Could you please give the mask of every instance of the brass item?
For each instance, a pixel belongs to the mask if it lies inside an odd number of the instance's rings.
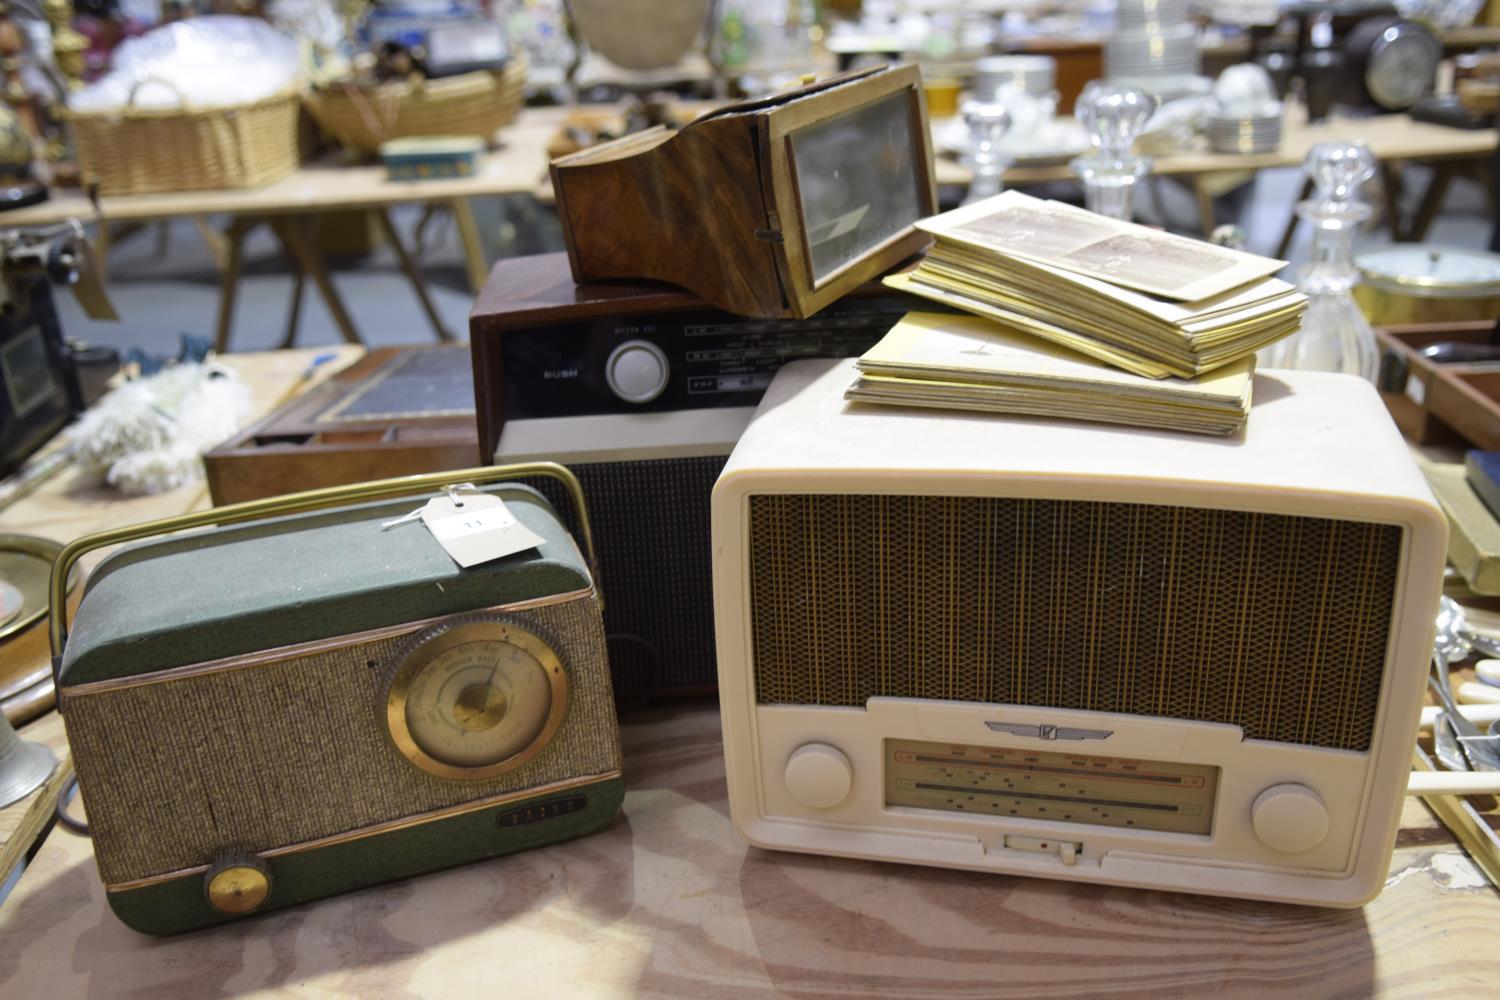
[[[76,90],[82,88],[86,65],[86,56],[89,46],[89,40],[72,26],[75,13],[73,0],[43,0],[43,13],[51,29],[53,54],[58,68],[64,76],[69,90]]]
[[[261,858],[250,856],[230,856],[211,866],[205,877],[205,894],[210,905],[219,912],[234,915],[248,914],[259,908],[270,895],[271,883],[269,868]]]
[[[64,547],[53,540],[22,534],[0,534],[0,578],[21,592],[25,603],[14,616],[0,622],[0,641],[27,628],[45,616],[48,611],[49,569]],[[57,598],[61,607],[77,582],[77,570],[70,567],[65,584],[60,578]]]
[[[83,555],[96,549],[198,527],[237,524],[285,514],[440,490],[461,483],[486,484],[509,478],[541,476],[557,479],[566,489],[574,507],[585,556],[598,589],[597,558],[592,529],[581,486],[571,471],[554,462],[531,462],[432,473],[330,487],[245,502],[103,531],[80,538],[61,548],[54,560],[50,585],[51,606],[57,609],[50,622],[51,649],[56,662],[60,664],[68,633],[66,600],[74,569]],[[7,539],[25,536],[0,536],[0,550]]]
[[[1361,280],[1352,290],[1356,302],[1373,325],[1390,326],[1500,319],[1500,280],[1475,277],[1470,280],[1458,280],[1378,266],[1378,259],[1405,251],[1404,245],[1394,245],[1359,255],[1355,261]],[[1424,248],[1431,270],[1439,266],[1444,254],[1468,258],[1482,264],[1488,263],[1495,272],[1500,273],[1500,256],[1483,251],[1432,246]]]
[[[461,691],[454,704],[453,715],[460,727],[469,732],[481,732],[491,728],[502,721],[509,707],[506,695],[487,684],[473,684]]]
[[[468,621],[448,628],[421,642],[396,668],[385,698],[386,726],[393,742],[404,757],[421,769],[439,777],[458,780],[488,779],[515,769],[535,758],[551,741],[566,714],[568,694],[567,674],[554,648],[537,633],[513,620]],[[459,765],[441,759],[423,745],[411,730],[408,711],[413,685],[423,672],[453,650],[479,642],[498,642],[515,646],[534,659],[545,673],[550,699],[547,715],[540,729],[519,752],[482,765]],[[503,720],[510,708],[503,693],[488,684],[472,684],[461,692],[451,709],[454,721],[468,734],[489,731]]]
[[[927,100],[929,118],[941,118],[952,117],[958,113],[959,99],[963,86],[962,80],[949,77],[924,77],[922,83],[923,90]]]

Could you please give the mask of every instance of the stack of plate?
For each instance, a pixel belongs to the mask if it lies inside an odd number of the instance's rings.
[[[1105,71],[1111,77],[1145,78],[1150,77],[1177,77],[1197,74],[1199,62],[1195,28],[1187,23],[1162,28],[1156,33],[1124,33],[1111,38],[1105,49]]]
[[[1200,64],[1196,28],[1188,22],[1186,0],[1119,0],[1116,13],[1116,31],[1103,48],[1105,75],[1112,81],[1146,89],[1163,101],[1194,92],[1185,82],[1197,79]]]
[[[1274,113],[1251,116],[1231,116],[1216,112],[1208,115],[1205,131],[1210,147],[1214,152],[1230,154],[1255,154],[1272,152],[1278,149],[1281,141],[1283,117],[1279,103]]]
[[[1056,62],[1054,57],[1042,55],[1002,55],[982,58],[975,63],[976,73],[972,94],[979,100],[994,100],[1004,89],[1012,89],[1031,96],[1045,97],[1055,90]]]
[[[1187,18],[1187,0],[1121,0],[1117,5],[1115,20],[1116,28],[1120,33],[1143,33],[1185,23]]]

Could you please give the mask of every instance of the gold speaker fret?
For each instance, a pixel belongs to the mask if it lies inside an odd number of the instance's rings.
[[[1082,708],[1235,724],[1251,738],[1360,750],[1369,747],[1388,642],[1397,571],[1405,552],[1401,526],[1309,517],[1102,501],[933,496],[793,494],[751,497],[750,590],[757,696],[762,703],[863,705],[870,697],[921,697]]]

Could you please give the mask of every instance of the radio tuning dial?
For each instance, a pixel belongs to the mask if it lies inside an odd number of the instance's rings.
[[[788,760],[784,774],[785,786],[794,799],[809,808],[826,809],[839,805],[847,798],[852,787],[853,769],[846,755],[835,747],[822,743],[811,743],[798,748]]]
[[[666,356],[656,344],[646,340],[632,339],[619,344],[608,356],[605,366],[605,382],[618,398],[628,403],[643,404],[656,399],[667,387],[670,365]]]
[[[1252,805],[1251,815],[1254,832],[1262,843],[1279,853],[1296,854],[1310,850],[1322,842],[1328,833],[1330,823],[1328,811],[1318,794],[1304,785],[1287,783],[1273,786],[1262,792]]]

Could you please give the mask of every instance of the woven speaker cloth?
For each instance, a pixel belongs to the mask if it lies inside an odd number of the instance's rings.
[[[513,771],[479,782],[444,780],[423,772],[400,756],[386,732],[384,669],[416,638],[411,632],[290,659],[130,687],[67,692],[65,721],[89,817],[101,877],[112,884],[208,864],[227,851],[266,851],[572,778],[619,770],[620,752],[598,601],[590,597],[505,614],[553,638],[568,675],[568,706],[560,729],[539,756]]]

